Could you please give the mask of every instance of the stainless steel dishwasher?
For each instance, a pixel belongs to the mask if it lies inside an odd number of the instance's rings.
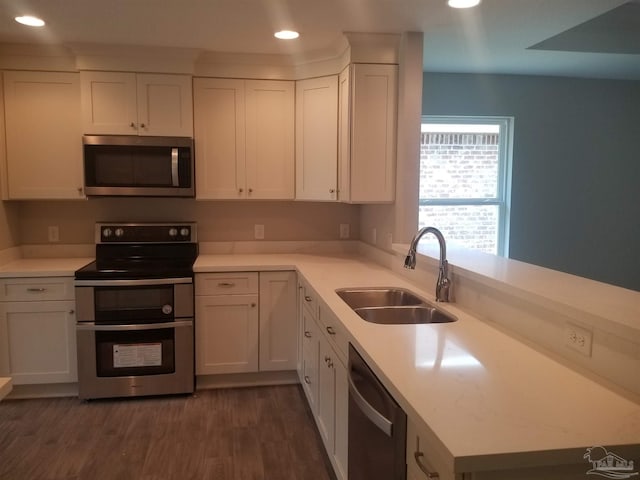
[[[377,378],[353,346],[349,344],[349,415],[348,468],[350,480],[406,480],[406,428],[407,418],[405,413]]]

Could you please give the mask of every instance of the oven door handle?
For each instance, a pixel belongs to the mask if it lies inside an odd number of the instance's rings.
[[[185,284],[189,284],[193,283],[193,279],[189,277],[179,278],[171,278],[149,279],[105,280],[75,280],[75,286],[91,286],[95,287],[112,286],[145,286],[164,285]]]
[[[170,329],[185,327],[193,327],[193,321],[189,320],[183,320],[185,321],[163,322],[159,323],[141,324],[113,325],[97,325],[93,322],[82,322],[77,324],[77,330],[82,331],[140,331],[147,330]]]

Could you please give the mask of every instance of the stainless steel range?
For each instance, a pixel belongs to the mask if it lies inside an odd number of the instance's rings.
[[[194,392],[194,337],[193,314],[194,310],[193,263],[198,255],[195,223],[98,223],[96,227],[96,261],[75,272],[79,393],[81,399],[189,393]]]

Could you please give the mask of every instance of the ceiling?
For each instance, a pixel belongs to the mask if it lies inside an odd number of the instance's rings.
[[[640,0],[484,0],[476,9],[458,10],[446,7],[446,0],[0,0],[0,43],[40,43],[70,45],[84,43],[179,47],[217,52],[238,52],[311,56],[339,44],[342,31],[398,33],[405,31],[424,31],[424,71],[500,73],[640,79]],[[48,24],[41,29],[31,29],[13,22],[13,16],[32,13],[46,20]],[[300,39],[290,42],[277,41],[271,34],[278,29],[294,29],[301,32]]]

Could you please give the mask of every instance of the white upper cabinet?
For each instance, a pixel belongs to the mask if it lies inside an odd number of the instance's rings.
[[[194,82],[194,106],[197,183],[197,199],[292,199],[294,195],[294,82],[285,81],[197,78]]]
[[[83,129],[85,134],[110,134],[156,136],[178,136],[193,137],[192,81],[190,75],[160,74],[143,74],[116,72],[82,71],[81,76],[82,110]]]
[[[340,74],[339,124],[339,199],[346,202],[357,203],[370,203],[393,202],[395,198],[395,175],[397,108],[397,81],[398,69],[397,65],[372,64],[352,64]]]
[[[11,71],[4,73],[7,195],[8,199],[74,199],[83,198],[82,187],[82,140],[79,79],[77,73]]]
[[[296,81],[296,199],[302,200],[337,201],[337,168],[338,96],[338,76],[330,76]]]

